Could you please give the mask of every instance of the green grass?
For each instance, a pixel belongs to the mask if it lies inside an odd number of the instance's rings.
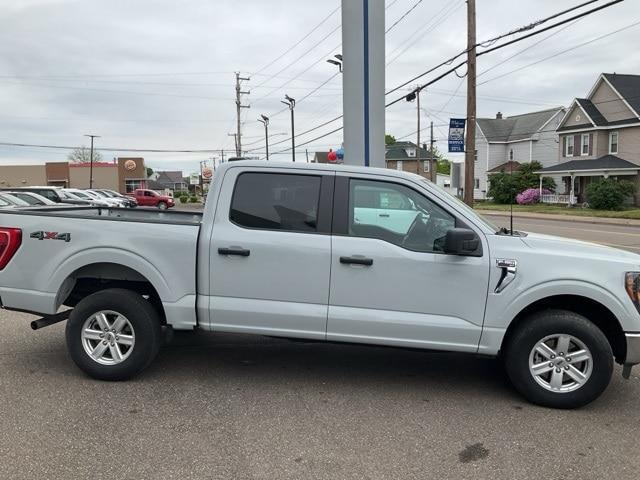
[[[523,212],[564,215],[616,218],[633,219],[640,219],[640,208],[629,207],[619,211],[599,210],[578,207],[570,208],[565,206],[561,206],[544,204],[535,204],[531,205],[513,205],[514,212]],[[474,208],[478,210],[497,211],[509,212],[510,205],[497,204],[489,202],[476,202]]]

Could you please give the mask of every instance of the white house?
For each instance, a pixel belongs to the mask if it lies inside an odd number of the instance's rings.
[[[565,113],[564,107],[558,107],[504,118],[499,111],[495,118],[477,118],[475,177],[474,199],[485,199],[488,189],[488,174],[499,171],[503,169],[507,171],[511,168],[517,169],[520,164],[535,161],[539,162],[545,167],[557,164],[558,160],[558,135],[556,130]],[[558,184],[562,177],[554,178]]]

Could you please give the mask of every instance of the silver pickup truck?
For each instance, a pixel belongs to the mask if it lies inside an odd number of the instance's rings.
[[[615,361],[624,366],[622,373],[628,377],[632,365],[640,363],[640,256],[594,244],[541,235],[496,229],[455,198],[418,176],[386,169],[263,162],[226,163],[216,173],[203,214],[86,207],[53,207],[0,211],[0,304],[6,309],[29,312],[43,317],[31,323],[35,329],[66,319],[66,338],[71,359],[86,373],[101,380],[124,380],[138,373],[154,359],[167,331],[193,329],[460,352],[500,357],[516,390],[536,404],[562,408],[579,407],[597,398],[609,384]]]

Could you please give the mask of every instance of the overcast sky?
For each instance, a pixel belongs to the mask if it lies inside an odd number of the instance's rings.
[[[88,144],[83,134],[101,134],[96,144],[103,147],[182,150],[233,149],[233,138],[227,135],[235,129],[234,70],[252,78],[242,87],[252,92],[246,100],[252,107],[243,112],[244,144],[263,152],[263,127],[255,120],[261,112],[271,117],[272,143],[285,140],[282,145],[272,145],[272,152],[288,147],[289,118],[280,101],[285,93],[298,99],[318,89],[296,105],[296,128],[299,133],[342,114],[341,77],[325,59],[341,51],[340,1],[282,0],[0,0],[0,142],[72,146]],[[640,21],[640,0],[628,0],[561,29],[549,32],[478,59],[478,116],[494,116],[498,110],[508,116],[570,103],[574,97],[585,96],[601,72],[640,74],[640,24],[580,47],[584,43]],[[466,48],[465,1],[457,0],[387,0],[386,22],[389,27],[415,4],[416,8],[386,35],[387,90]],[[584,1],[532,0],[477,0],[478,41],[487,39]],[[451,75],[423,93],[424,125],[434,120],[439,149],[446,150],[446,125],[450,117],[465,117],[466,80]],[[157,169],[183,169],[186,174],[212,155],[204,153],[136,154],[123,150],[103,153],[106,160],[116,156],[144,156],[147,165]],[[0,164],[35,163],[64,160],[68,151],[0,146]],[[415,105],[403,102],[387,110],[386,131],[400,138],[415,132]],[[341,133],[334,134],[305,147],[311,152],[340,147]],[[340,126],[338,121],[298,139],[299,144]],[[295,48],[273,63],[279,57],[325,19],[324,23]],[[289,152],[277,159],[289,160]]]

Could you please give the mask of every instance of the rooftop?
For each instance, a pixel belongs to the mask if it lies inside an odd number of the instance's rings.
[[[509,142],[529,139],[533,134],[537,132],[550,120],[559,112],[563,111],[564,107],[557,107],[553,108],[504,118],[478,118],[477,122],[486,139],[490,142]]]

